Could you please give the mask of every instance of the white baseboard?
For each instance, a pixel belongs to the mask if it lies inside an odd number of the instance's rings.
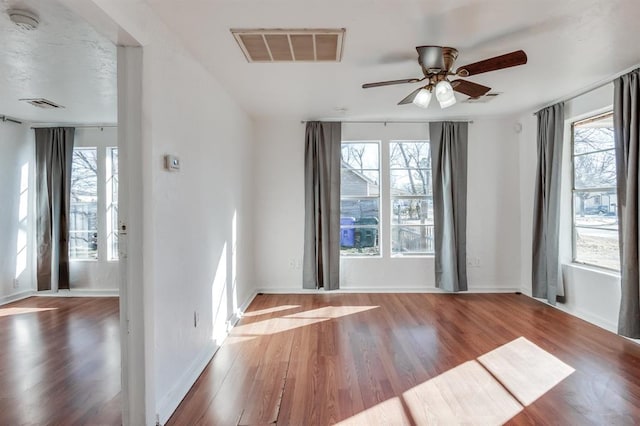
[[[24,290],[26,291],[22,291],[8,295],[0,297],[0,306],[30,297],[34,295],[36,291],[30,290]]]
[[[212,341],[205,346],[170,391],[161,399],[157,405],[157,419],[161,425],[165,424],[182,401],[215,354],[220,347]],[[240,319],[257,294],[257,292],[253,292],[247,300],[238,308],[238,312],[233,315],[229,320],[230,325],[226,334],[228,335],[230,331]]]
[[[593,314],[584,311],[579,309],[572,309],[561,303],[557,303],[556,305],[549,304],[547,300],[535,297],[534,297],[529,294],[528,296],[535,300],[548,306],[552,307],[561,311],[568,314],[581,319],[615,334],[617,334],[617,325],[603,318]]]
[[[352,293],[428,293],[451,294],[450,292],[446,292],[438,288],[433,287],[423,288],[388,288],[354,287],[344,288],[336,290],[327,291],[323,289],[306,289],[284,288],[268,288],[258,289],[256,293],[273,294],[329,294]],[[458,294],[483,293],[512,293],[522,291],[519,287],[472,287]]]
[[[218,347],[212,340],[201,350],[199,354],[194,360],[189,367],[172,388],[159,402],[157,406],[157,419],[161,425],[165,424],[192,387],[200,375],[217,351]]]
[[[41,297],[119,297],[119,289],[62,289],[57,292],[49,291],[41,291],[35,292],[35,295]]]

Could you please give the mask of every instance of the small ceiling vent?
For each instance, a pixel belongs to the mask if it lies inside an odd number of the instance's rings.
[[[345,28],[340,29],[230,29],[248,62],[337,62],[341,60]]]
[[[42,98],[27,98],[23,99],[18,100],[26,102],[34,106],[45,109],[53,109],[64,108],[64,106],[55,103],[49,100]]]
[[[470,103],[487,103],[491,101],[493,99],[501,94],[502,93],[495,92],[491,92],[482,96],[474,98],[469,98],[465,101],[463,102]]]
[[[10,20],[20,28],[27,31],[33,30],[37,28],[39,24],[39,20],[37,16],[33,13],[27,10],[17,9],[10,9],[6,11],[10,18]]]

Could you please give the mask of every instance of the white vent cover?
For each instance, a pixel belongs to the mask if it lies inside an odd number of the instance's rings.
[[[250,62],[305,62],[327,61],[340,62],[342,54],[342,48],[345,29],[230,29],[249,63]]]
[[[34,106],[45,109],[51,109],[64,108],[64,106],[55,103],[49,100],[42,98],[23,98],[25,99],[20,99],[18,100],[26,102]]]
[[[33,13],[27,10],[17,9],[10,9],[6,11],[12,22],[22,29],[30,31],[35,29],[38,27],[39,23],[38,17]]]

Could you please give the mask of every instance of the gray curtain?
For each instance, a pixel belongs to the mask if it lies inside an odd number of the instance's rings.
[[[546,298],[550,304],[555,305],[557,300],[561,301],[564,294],[562,280],[559,253],[560,195],[564,124],[564,103],[559,103],[541,110],[537,114],[537,145],[538,157],[533,216],[532,269],[532,292],[534,297]]]
[[[68,224],[71,172],[73,152],[74,128],[35,128],[36,150],[36,206],[37,210],[36,225],[37,253],[37,291],[65,289],[69,288]]]
[[[303,288],[310,289],[323,288],[327,290],[339,289],[340,235],[340,182],[341,148],[341,122],[307,122],[305,138],[305,220],[303,274]]]
[[[639,212],[640,176],[638,170],[640,158],[640,68],[614,80],[614,128],[617,174],[617,191],[621,272],[621,304],[619,316],[618,330],[619,334],[633,338],[640,338],[640,283],[639,264],[640,260],[638,244],[639,234]]]
[[[435,247],[435,270],[436,286],[442,290],[454,292],[467,290],[466,254],[467,169],[468,123],[464,122],[434,122],[429,124],[430,144],[432,163],[434,221]]]

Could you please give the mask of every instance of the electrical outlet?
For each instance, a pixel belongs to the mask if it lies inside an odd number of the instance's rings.
[[[194,311],[194,317],[193,315],[194,323],[194,328],[198,328],[197,327],[200,321],[199,317],[199,313],[196,311]]]
[[[20,283],[18,278],[15,278],[13,282],[13,288],[16,289],[20,287]]]
[[[472,268],[479,268],[480,266],[480,259],[477,257],[468,257],[467,260],[467,267]]]

